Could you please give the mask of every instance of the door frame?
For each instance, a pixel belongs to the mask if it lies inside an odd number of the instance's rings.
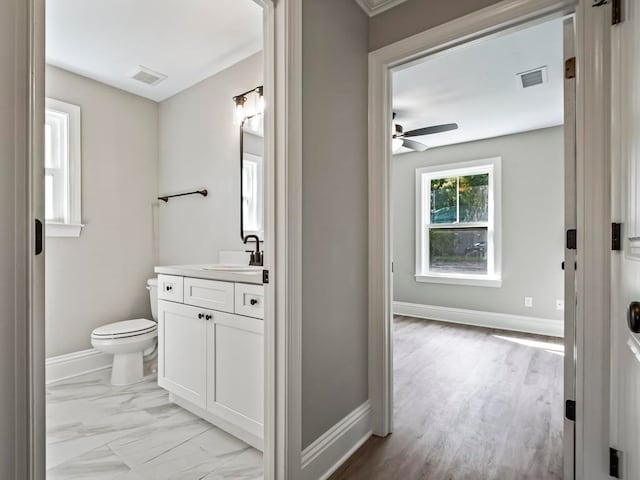
[[[265,200],[266,268],[271,272],[265,295],[265,408],[264,475],[266,480],[295,478],[301,463],[300,437],[301,361],[300,347],[301,339],[301,242],[302,238],[301,189],[302,144],[301,133],[302,101],[302,70],[301,53],[302,27],[301,0],[254,0],[263,7],[265,83],[265,156],[274,160],[266,163],[265,179],[272,188]],[[16,336],[16,379],[20,380],[22,400],[16,408],[17,479],[46,480],[45,443],[45,363],[44,258],[46,254],[34,255],[36,219],[44,219],[44,148],[43,129],[45,105],[45,0],[26,0],[20,13],[22,37],[16,48],[16,64],[24,62],[23,86],[25,102],[19,105],[24,115],[26,160],[24,183],[16,196],[16,218],[24,221],[24,276],[16,279],[16,287],[24,298],[24,315],[16,314],[16,325],[22,329]]]
[[[594,9],[590,0],[504,0],[493,5],[369,53],[369,394],[372,407],[372,430],[375,435],[385,436],[393,431],[393,364],[392,307],[393,299],[391,270],[392,252],[390,195],[391,141],[391,69],[430,54],[494,33],[545,17],[575,13],[576,29],[575,43],[578,75],[576,85],[577,225],[578,234],[577,279],[576,332],[576,400],[575,479],[606,478],[608,471],[609,414],[610,214],[610,78],[610,5]]]

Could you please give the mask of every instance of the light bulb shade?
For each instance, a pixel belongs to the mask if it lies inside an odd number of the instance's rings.
[[[235,114],[237,123],[241,123],[245,119],[246,115],[245,109],[245,105],[247,98],[241,94],[240,96],[234,97],[234,99],[236,106],[236,110]]]
[[[240,123],[244,120],[245,116],[245,110],[243,105],[237,105],[236,108],[236,114],[235,112],[236,120],[239,124]]]
[[[403,145],[403,140],[399,138],[393,138],[392,141],[392,150],[394,153],[398,151]]]
[[[261,86],[256,88],[256,92],[258,96],[257,103],[257,113],[259,114],[263,114],[264,112],[265,107],[264,94],[264,90],[263,86]]]

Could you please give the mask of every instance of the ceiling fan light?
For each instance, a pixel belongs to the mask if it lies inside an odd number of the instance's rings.
[[[392,138],[392,152],[394,153],[398,151],[403,145],[403,140],[399,138]]]

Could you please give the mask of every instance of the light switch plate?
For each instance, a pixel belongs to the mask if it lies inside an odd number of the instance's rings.
[[[564,311],[564,300],[557,299],[556,302],[556,309],[560,311]]]
[[[529,308],[533,307],[533,298],[531,297],[524,297],[524,306]]]

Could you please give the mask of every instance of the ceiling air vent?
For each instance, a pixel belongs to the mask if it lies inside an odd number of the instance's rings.
[[[517,74],[520,88],[527,88],[542,84],[547,83],[547,67],[545,66],[524,72],[522,72]]]
[[[156,72],[148,68],[142,66],[138,66],[136,70],[128,76],[133,79],[143,83],[147,85],[154,86],[162,81],[167,78],[167,76],[158,72]]]

